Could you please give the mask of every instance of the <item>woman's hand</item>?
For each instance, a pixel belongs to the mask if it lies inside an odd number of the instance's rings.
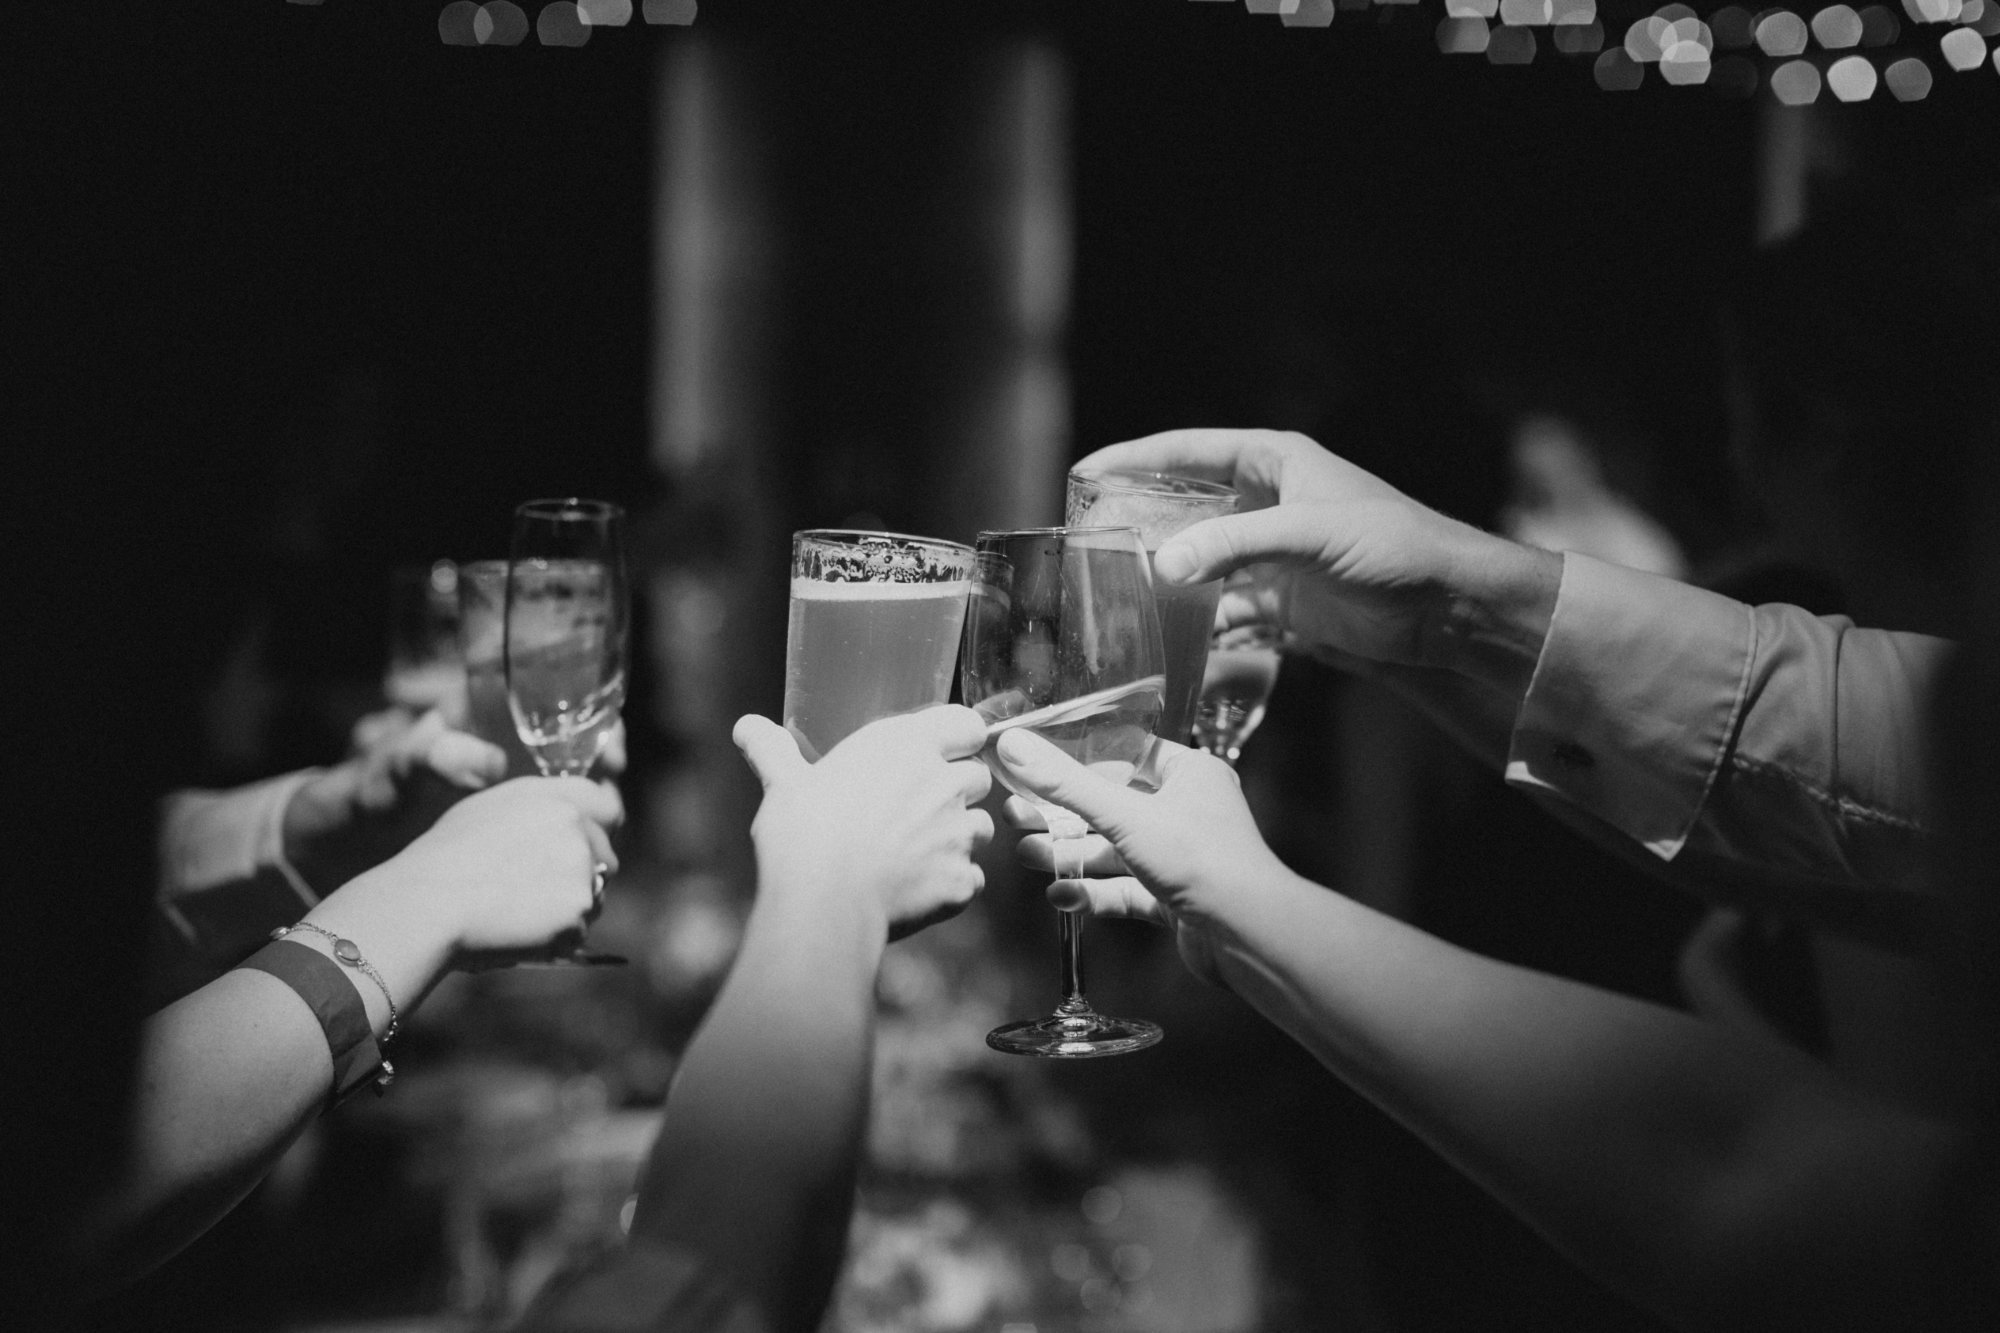
[[[446,810],[431,828],[362,882],[392,884],[409,915],[432,921],[450,943],[452,966],[491,966],[563,953],[577,945],[598,904],[598,875],[614,873],[619,863],[609,836],[624,812],[616,788],[577,777],[533,778],[516,779],[468,797]]]
[[[1049,897],[1058,908],[1091,911],[1094,915],[1142,919],[1173,928],[1183,960],[1201,979],[1223,986],[1215,962],[1229,912],[1258,884],[1289,873],[1265,844],[1242,797],[1234,771],[1218,758],[1168,742],[1158,742],[1158,791],[1145,794],[1099,776],[1040,738],[1016,729],[1003,734],[995,750],[1015,783],[1083,817],[1097,833],[1059,842],[1040,832],[1023,838],[1018,853],[1026,864],[1055,873],[1055,856],[1061,855],[1063,877],[1050,884]],[[1040,816],[1030,803],[1013,797],[1005,807],[1010,822],[1021,828],[1040,827]]]
[[[733,738],[764,785],[765,797],[751,828],[759,862],[759,895],[838,892],[859,895],[894,939],[960,912],[984,885],[983,872],[970,856],[993,836],[991,816],[971,807],[990,791],[991,774],[976,757],[985,742],[985,723],[968,707],[942,706],[869,724],[842,741],[815,764],[806,763],[790,733],[764,717],[749,714],[737,722]]]

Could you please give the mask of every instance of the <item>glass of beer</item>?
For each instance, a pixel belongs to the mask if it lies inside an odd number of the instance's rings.
[[[808,762],[815,762],[857,728],[881,718],[920,710],[947,702],[974,565],[973,549],[958,543],[893,533],[824,529],[794,533],[783,720]]]
[[[1165,681],[1159,624],[1147,554],[1133,528],[1061,528],[981,533],[977,540],[980,563],[970,605],[961,665],[961,688],[966,702],[989,720],[987,759],[997,778],[1009,782],[1005,768],[994,760],[992,745],[1008,729],[1028,728],[1100,774],[1120,784],[1146,780],[1162,710]],[[1082,912],[1059,912],[1061,999],[1051,1016],[1004,1025],[987,1035],[989,1047],[1008,1053],[1057,1058],[1081,1058],[1125,1053],[1153,1045],[1163,1036],[1157,1023],[1098,1014],[1085,997],[1081,946]],[[1055,841],[1056,873],[1061,876],[1067,847],[1089,830],[1074,812],[1016,789],[1039,808]]]
[[[1065,522],[1071,526],[1129,526],[1137,530],[1149,559],[1168,538],[1199,521],[1234,512],[1239,498],[1234,488],[1218,483],[1170,474],[1138,471],[1071,472],[1066,487]],[[1165,709],[1158,734],[1165,739],[1187,744],[1193,726],[1223,581],[1219,579],[1190,587],[1153,582],[1165,655]]]

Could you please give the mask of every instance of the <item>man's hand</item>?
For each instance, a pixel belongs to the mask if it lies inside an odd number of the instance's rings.
[[[1253,566],[1255,578],[1226,592],[1221,614],[1228,624],[1260,622],[1276,625],[1301,647],[1319,654],[1398,666],[1442,667],[1511,691],[1524,690],[1546,633],[1561,572],[1560,557],[1508,542],[1437,513],[1295,433],[1256,430],[1198,429],[1168,432],[1099,449],[1076,465],[1080,470],[1126,468],[1173,472],[1229,482],[1241,493],[1242,512],[1197,523],[1162,544],[1154,559],[1157,576],[1173,583],[1198,583]]]
[[[752,828],[759,868],[759,893],[857,893],[895,938],[958,913],[983,886],[983,872],[970,856],[993,836],[991,816],[971,807],[990,791],[991,774],[975,757],[985,743],[985,723],[968,707],[942,706],[869,724],[840,742],[816,764],[807,764],[790,733],[767,718],[749,714],[738,722],[733,736],[766,791]]]

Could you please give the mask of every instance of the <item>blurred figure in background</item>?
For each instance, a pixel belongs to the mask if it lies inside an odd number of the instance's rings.
[[[1499,517],[1498,531],[1514,540],[1551,551],[1573,551],[1642,571],[1676,579],[1686,577],[1687,563],[1678,542],[1664,526],[1611,486],[1599,453],[1576,422],[1555,413],[1533,412],[1516,419],[1511,430],[1509,455],[1512,477],[1508,499]]]

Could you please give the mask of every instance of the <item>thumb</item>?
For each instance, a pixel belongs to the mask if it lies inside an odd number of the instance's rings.
[[[1249,564],[1264,561],[1294,563],[1318,558],[1326,549],[1330,519],[1324,507],[1282,506],[1217,517],[1198,522],[1167,540],[1156,552],[1154,566],[1157,577],[1170,584],[1193,584],[1214,580]]]
[[[1003,732],[995,743],[995,751],[1012,785],[1025,794],[1061,806],[1109,837],[1121,822],[1120,816],[1130,810],[1129,802],[1138,798],[1133,793],[1090,770],[1041,737],[1019,728]]]
[[[767,791],[782,778],[806,771],[809,767],[791,733],[766,717],[750,713],[739,718],[732,732],[732,738]]]

